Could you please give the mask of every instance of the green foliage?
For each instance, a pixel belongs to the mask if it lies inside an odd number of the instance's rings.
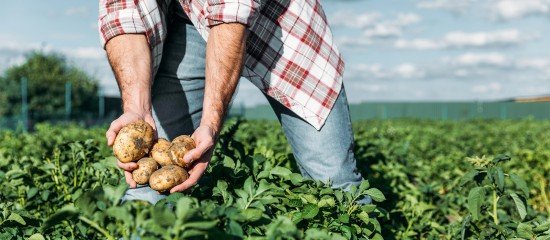
[[[224,130],[207,173],[190,192],[174,194],[154,205],[139,201],[119,202],[127,187],[114,163],[111,150],[105,146],[104,128],[83,129],[75,125],[63,126],[38,125],[34,133],[0,132],[0,239],[166,239],[451,239],[550,239],[550,227],[547,192],[550,166],[550,141],[543,136],[550,128],[549,121],[442,122],[401,120],[397,121],[369,121],[355,124],[356,154],[359,168],[367,179],[347,192],[329,187],[322,183],[302,178],[281,130],[272,122],[230,121]],[[355,202],[368,194],[375,202],[369,205],[359,205]]]
[[[54,53],[50,54],[39,52],[32,52],[27,55],[25,63],[7,69],[0,79],[0,116],[4,115],[13,116],[21,114],[21,78],[28,78],[28,102],[29,110],[33,119],[40,121],[48,117],[57,116],[62,116],[65,110],[65,83],[70,82],[72,85],[72,106],[74,110],[79,110],[74,114],[80,114],[93,113],[97,112],[97,90],[98,86],[96,81],[86,73],[67,63],[67,60],[62,56]]]

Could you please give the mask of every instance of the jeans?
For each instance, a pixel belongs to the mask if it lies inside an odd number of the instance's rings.
[[[169,27],[167,40],[164,46],[163,58],[152,87],[152,95],[153,113],[157,126],[158,136],[170,140],[182,134],[192,134],[199,124],[201,119],[205,82],[205,63],[206,43],[191,23],[183,21],[175,21]],[[330,182],[332,187],[347,189],[352,185],[358,185],[363,179],[356,167],[356,162],[353,151],[354,142],[348,105],[345,92],[343,88],[324,126],[319,131],[271,97],[266,96],[278,119],[291,146],[298,165],[303,177]],[[162,195],[151,189],[146,184],[127,191],[123,200],[142,200],[154,203],[167,196]],[[370,203],[370,198],[366,197],[360,203]]]

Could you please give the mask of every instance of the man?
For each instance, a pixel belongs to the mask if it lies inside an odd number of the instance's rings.
[[[160,137],[171,139],[182,134],[191,134],[198,146],[184,157],[186,162],[192,163],[189,180],[171,189],[170,193],[183,191],[195,185],[205,171],[211,158],[213,148],[229,104],[240,77],[247,78],[264,92],[279,120],[291,146],[301,172],[306,177],[330,182],[333,187],[346,189],[350,186],[359,184],[362,179],[356,168],[356,161],[353,154],[353,136],[346,95],[342,85],[343,61],[335,45],[323,11],[317,0],[157,0],[100,0],[99,24],[101,37],[121,92],[124,113],[111,124],[106,134],[108,145],[112,144],[118,131],[127,124],[141,118],[153,126]],[[126,181],[131,187],[125,195],[124,200],[140,199],[154,203],[165,197],[146,186],[137,186],[130,175],[136,163],[119,163],[119,167],[125,170]]]

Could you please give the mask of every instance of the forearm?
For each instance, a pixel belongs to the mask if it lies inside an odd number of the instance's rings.
[[[231,24],[223,24],[212,27],[209,34],[206,53],[206,82],[203,106],[203,115],[201,121],[201,125],[209,126],[217,135],[222,125],[224,117],[241,75],[242,68],[245,49],[246,29],[244,25],[237,23]]]
[[[151,111],[151,96],[152,74],[151,55],[145,35],[141,34],[125,34],[112,38],[106,45],[106,49],[108,58],[118,84],[121,94],[124,112],[146,113]]]

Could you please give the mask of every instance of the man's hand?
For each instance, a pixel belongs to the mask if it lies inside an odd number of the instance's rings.
[[[188,152],[184,157],[184,161],[189,164],[190,162],[192,167],[188,170],[190,175],[188,179],[184,182],[170,189],[170,193],[179,192],[186,190],[195,185],[204,173],[211,159],[214,147],[215,140],[216,138],[216,134],[212,128],[208,126],[199,126],[195,131],[191,137],[194,139],[196,144],[197,144],[196,148]]]
[[[107,55],[120,89],[124,114],[111,123],[106,135],[108,145],[112,146],[117,135],[121,128],[132,122],[142,119],[151,125],[156,133],[155,123],[151,113],[151,90],[152,80],[151,70],[152,70],[150,49],[144,34],[124,34],[113,38],[106,44]],[[133,179],[131,172],[138,167],[135,162],[123,163],[117,161],[118,166],[123,169],[127,182],[131,188],[135,188],[137,184]]]
[[[205,171],[211,159],[216,138],[221,128],[225,114],[234,92],[241,74],[246,42],[246,26],[238,23],[230,23],[213,26],[210,30],[209,37],[207,42],[206,59],[205,86],[205,92],[203,106],[203,112],[200,126],[194,133],[192,137],[197,144],[197,148],[191,151],[184,156],[184,161],[193,164],[190,170],[190,177],[183,183],[171,189],[170,193],[182,191],[188,189],[196,184]]]
[[[112,122],[109,128],[106,133],[107,142],[109,146],[112,146],[117,135],[120,130],[125,126],[129,124],[138,120],[143,120],[152,126],[156,136],[156,129],[154,120],[150,112],[148,113],[144,113],[126,112],[117,119]],[[117,164],[120,168],[124,170],[125,179],[130,188],[134,188],[138,185],[135,182],[132,177],[132,171],[138,167],[135,162],[123,163],[117,160]]]

